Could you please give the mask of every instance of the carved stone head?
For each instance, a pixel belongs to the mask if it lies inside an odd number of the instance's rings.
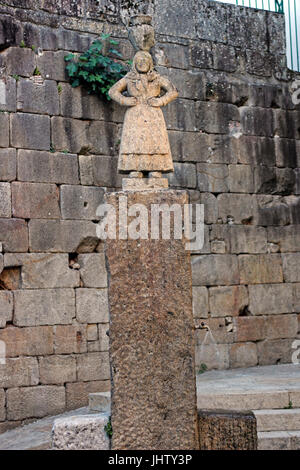
[[[152,17],[148,15],[136,15],[131,20],[131,24],[132,24],[129,28],[129,38],[133,45],[136,50],[146,51],[149,52],[151,48],[155,45],[155,34],[153,26],[151,25]]]

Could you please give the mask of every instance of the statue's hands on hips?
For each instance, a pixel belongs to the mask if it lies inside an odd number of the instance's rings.
[[[126,97],[126,105],[129,106],[135,106],[139,103],[138,102],[137,98],[133,97]]]
[[[154,107],[158,107],[162,106],[161,100],[162,99],[153,97],[148,100],[148,105]]]

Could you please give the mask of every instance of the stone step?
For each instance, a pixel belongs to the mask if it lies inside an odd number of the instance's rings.
[[[283,409],[289,405],[290,399],[290,395],[288,391],[268,391],[264,390],[260,391],[251,391],[237,392],[228,392],[230,393],[223,392],[218,394],[214,393],[199,393],[198,390],[197,403],[198,409],[216,409],[239,410],[255,410],[278,409]]]
[[[300,431],[271,431],[269,432],[258,432],[258,450],[300,450]]]
[[[89,396],[89,410],[92,412],[110,413],[111,407],[111,393],[109,392],[99,392],[97,393],[90,393]]]
[[[295,409],[288,409],[276,410],[272,409],[266,410],[258,410],[254,411],[257,421],[257,428],[259,432],[284,431],[289,431],[300,430],[300,409],[299,408]]]
[[[109,417],[107,413],[95,413],[86,415],[64,417],[58,418],[54,420],[52,432],[52,444],[51,448],[54,450],[109,450],[110,446],[110,440],[107,434],[106,429]]]

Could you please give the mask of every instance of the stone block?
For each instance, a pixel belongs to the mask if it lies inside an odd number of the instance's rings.
[[[261,136],[272,137],[274,134],[275,125],[273,115],[272,109],[256,108],[252,107],[241,107],[240,110],[242,130],[243,134],[248,135]]]
[[[200,193],[200,198],[199,202],[204,205],[204,220],[206,224],[213,224],[217,222],[218,216],[218,212],[217,199],[213,194],[209,193]]]
[[[27,149],[46,150],[50,150],[50,120],[49,116],[40,115],[23,113],[19,113],[11,115],[11,143],[12,147]]]
[[[97,341],[98,339],[98,325],[96,324],[91,324],[87,325],[87,340],[90,341]]]
[[[220,370],[229,369],[229,344],[219,344],[215,345],[211,343],[204,346],[200,343],[196,346],[195,354],[196,368],[198,371],[202,371],[201,367],[204,363],[208,370],[216,369]]]
[[[197,128],[203,131],[214,134],[227,134],[230,132],[232,124],[240,122],[240,117],[238,107],[231,104],[214,102],[199,102],[196,107]]]
[[[76,88],[72,88],[70,84],[66,83],[61,83],[62,90],[60,94],[61,113],[64,117],[68,117],[81,119],[102,120],[110,120],[112,119],[107,119],[105,106],[104,101],[100,99],[95,95],[88,94],[88,93],[84,88],[80,87]]]
[[[46,355],[53,354],[53,328],[48,326],[42,327],[32,327],[18,328],[11,326],[9,326],[0,332],[0,340],[4,341],[6,345],[6,353],[7,357],[30,356]]]
[[[104,202],[104,189],[94,187],[74,185],[62,185],[60,189],[60,197],[62,217],[64,219],[76,219],[97,220],[98,218],[96,214],[98,206]]]
[[[21,34],[21,30],[20,23],[16,21],[13,17],[6,15],[1,14],[0,31],[0,49],[1,51],[18,44],[18,40]]]
[[[247,288],[243,286],[228,286],[224,287],[213,287],[209,289],[209,309],[211,317],[218,317],[237,316],[241,314],[247,306],[249,302]]]
[[[229,191],[228,180],[229,173],[227,165],[220,164],[198,163],[197,166],[198,186],[201,192],[205,192],[222,193]]]
[[[52,80],[44,80],[42,84],[37,84],[32,80],[26,79],[22,79],[18,82],[17,91],[17,110],[22,112],[55,115],[59,115],[59,97],[57,83]]]
[[[81,323],[108,323],[108,306],[107,289],[76,289],[76,314],[77,320]]]
[[[262,77],[271,77],[273,69],[273,65],[271,57],[269,53],[262,53],[258,51],[250,50],[246,50],[246,71],[251,74]]]
[[[288,201],[284,201],[281,196],[265,195],[256,195],[257,210],[254,219],[254,224],[268,226],[272,225],[276,226],[287,225],[290,223],[291,213],[288,203]]]
[[[219,43],[224,43],[227,41],[228,33],[227,31],[228,25],[227,23],[229,10],[227,5],[212,4],[205,2],[206,3],[200,2],[202,3],[195,3],[194,6],[195,9],[192,14],[193,21],[195,21],[196,34],[196,38],[202,40],[208,40],[213,41]],[[190,33],[193,31],[191,29]]]
[[[37,385],[39,382],[39,372],[37,359],[32,357],[21,357],[17,358],[6,358],[6,363],[3,365],[1,365],[0,372],[0,382],[2,387],[6,388]],[[8,415],[7,417],[9,420],[10,418]]]
[[[5,403],[6,402],[5,397],[5,393],[4,389],[0,389],[0,421],[5,421],[6,414]]]
[[[208,318],[208,291],[206,287],[202,286],[197,286],[199,287],[193,287],[193,314],[194,318]]]
[[[256,227],[244,225],[230,225],[219,224],[215,225],[212,225],[210,235],[211,244],[215,241],[225,241],[226,253],[266,253],[268,250],[266,229],[262,227]]]
[[[228,5],[227,8],[228,43],[236,47],[244,48],[247,43],[247,48],[257,50],[268,50],[267,33],[267,11],[247,9],[239,8],[238,13],[234,7]]]
[[[210,286],[225,285],[234,285],[239,283],[239,274],[237,257],[234,255],[201,255],[199,256],[194,256],[192,260],[193,286],[197,286],[206,285]]]
[[[280,339],[276,340],[267,340],[257,343],[258,361],[259,365],[282,364],[291,362],[292,358],[293,349],[292,348],[293,339]]]
[[[18,266],[22,267],[21,280],[21,285],[23,289],[48,289],[57,288],[80,287],[80,279],[79,272],[69,268],[69,260],[67,254],[31,254],[6,254],[4,258],[4,263],[6,267],[13,267]]]
[[[249,297],[250,301],[249,308],[250,312],[254,315],[266,315],[287,313],[291,313],[294,311],[293,306],[293,301],[292,284],[265,284],[263,285],[251,285],[248,287],[249,291]]]
[[[212,46],[210,42],[206,42],[202,41],[201,43],[193,45],[190,50],[190,57],[191,65],[194,67],[198,67],[202,69],[208,69],[213,68],[213,57]]]
[[[263,255],[240,255],[239,260],[240,280],[241,284],[254,284],[275,283],[279,283],[283,282],[283,276],[281,256],[280,254],[267,254]]]
[[[231,150],[231,137],[224,135],[207,134],[203,132],[188,132],[168,131],[174,161],[191,162],[204,162],[215,164],[235,163],[237,160],[235,155]]]
[[[58,117],[51,118],[52,134],[52,144],[57,151],[62,151],[66,150],[72,153],[84,154],[89,153],[95,154],[112,155],[116,154],[116,147],[119,139],[118,134],[118,128],[116,124],[102,121],[94,121],[94,122]]]
[[[180,66],[180,69],[175,68],[157,67],[157,71],[163,76],[167,77],[175,86],[179,90],[179,94],[180,98],[184,98],[201,100],[205,101],[205,84],[204,86],[205,77],[204,73],[193,69],[192,70],[184,71]],[[182,83],[186,83],[184,87],[182,87]]]
[[[0,116],[0,126],[1,130],[0,139],[0,147],[9,147],[9,114],[7,113],[2,113],[1,111]]]
[[[27,219],[32,218],[42,219],[47,218],[53,219],[60,218],[59,199],[59,190],[55,184],[33,183],[15,182],[12,185],[12,202],[13,216]]]
[[[287,226],[283,227],[268,227],[267,230],[268,241],[272,243],[280,245],[280,250],[282,253],[289,252],[296,252],[300,251],[300,234],[299,230],[297,226]]]
[[[200,354],[206,354],[207,351],[211,351],[215,350],[215,353],[218,357],[219,353],[218,348],[220,344],[229,344],[233,343],[234,339],[234,333],[232,329],[229,331],[227,319],[223,318],[210,318],[203,321],[211,329],[211,334],[204,329],[196,329],[196,343],[199,349],[200,346]],[[197,326],[202,324],[201,319],[195,322]],[[206,361],[202,358],[202,362],[206,363]]]
[[[96,225],[89,221],[54,220],[30,220],[29,226],[30,251],[39,252],[60,252],[69,253],[73,252],[82,253],[89,253],[94,251],[99,242],[96,233]],[[0,236],[1,234],[1,222],[0,224]]]
[[[293,139],[284,139],[278,138],[275,140],[276,156],[276,167],[288,167],[293,168],[297,167],[297,150],[296,141]]]
[[[257,450],[257,428],[255,414],[251,411],[247,411],[207,410],[200,410],[198,413],[198,418],[200,442],[200,449],[203,450]]]
[[[28,77],[32,76],[35,68],[35,55],[34,51],[28,48],[12,47],[4,52],[6,65],[6,70],[9,75],[18,75],[24,77]]]
[[[7,217],[11,217],[11,185],[8,183],[0,183],[0,217],[2,218]]]
[[[299,311],[300,313],[300,283],[296,284],[293,284],[292,289],[293,287],[293,297],[294,311],[297,312]],[[300,331],[300,328],[299,329]]]
[[[80,174],[81,184],[84,185],[100,186],[105,187],[122,188],[122,177],[117,171],[117,166],[118,162],[117,158],[107,156],[87,155],[79,155]]]
[[[73,184],[79,184],[79,172],[78,159],[77,155],[72,154],[56,153],[44,152],[29,150],[18,150],[18,180],[22,181],[40,183]],[[0,154],[0,166],[1,164],[1,152]]]
[[[49,386],[44,386],[19,388],[13,388],[7,391],[7,418],[10,420],[22,420],[28,418],[41,418],[50,415],[56,415],[63,412],[65,409],[65,388],[62,386]]]
[[[299,390],[295,390],[297,391],[290,391],[289,393],[290,397],[290,401],[292,401],[294,407],[295,407],[299,408],[300,404],[300,394]]]
[[[258,341],[262,340],[266,338],[266,323],[274,317],[270,316],[268,317],[246,316],[241,316],[234,319],[235,341],[242,344],[245,342],[254,341]],[[235,352],[238,353],[238,347]],[[240,366],[244,368],[244,365]]]
[[[254,177],[255,191],[256,193],[271,194],[276,194],[287,195],[292,194],[294,189],[295,183],[295,174],[293,170],[289,168],[272,168],[265,166],[261,166],[254,169]]]
[[[266,318],[265,323],[265,338],[269,340],[276,339],[281,339],[296,338],[298,331],[298,322],[297,315],[290,315],[284,314],[286,315],[273,315]]]
[[[196,109],[195,104],[192,100],[182,99],[177,99],[164,108],[163,112],[164,112],[167,128],[171,130],[192,131],[194,132],[200,129],[196,117]]]
[[[191,188],[195,188],[197,184],[196,169],[195,165],[187,163],[181,164],[183,163],[174,163],[174,173],[169,173],[168,176],[170,187]]]
[[[18,219],[0,219],[0,240],[3,245],[4,252],[24,252],[28,251],[28,231],[27,224],[24,220]]]
[[[165,3],[159,3],[155,13],[154,23],[157,33],[164,35],[178,36],[182,38],[188,38],[195,37],[195,22],[194,18],[195,12],[191,10],[190,5],[181,4],[183,3],[178,0],[174,0],[173,4]],[[181,13],[180,18],[178,15],[178,8]]]
[[[183,44],[177,44],[174,48],[174,44],[170,43],[157,43],[154,49],[154,55],[156,60],[156,64],[161,66],[170,67],[170,66],[182,69],[189,69],[189,51],[187,46]]]
[[[294,170],[295,176],[295,194],[300,195],[300,170],[299,168]],[[1,162],[0,164],[1,166]]]
[[[256,200],[253,195],[243,194],[220,194],[217,199],[218,204],[219,218],[222,219],[223,223],[246,224],[251,222],[256,212]]]
[[[78,255],[78,262],[80,265],[80,276],[83,283],[83,287],[103,288],[107,287],[107,274],[105,262],[105,257],[103,253],[95,253],[91,254]]]
[[[11,292],[1,290],[0,293],[0,328],[5,328],[7,322],[11,322],[13,317],[13,310],[14,306],[13,301],[13,296]]]
[[[100,324],[98,325],[99,337],[99,351],[109,351],[109,335],[108,337],[109,331],[109,323],[105,323],[107,324]]]
[[[267,137],[250,136],[246,135],[242,135],[237,139],[233,138],[231,147],[233,155],[235,156],[239,164],[259,165],[263,164],[267,166],[275,166],[275,143],[274,139]]]
[[[243,343],[237,343],[232,345],[229,352],[230,356],[230,368],[249,367],[257,366],[258,362],[256,343],[245,342]]]
[[[5,77],[5,79],[0,79],[0,107],[1,111],[17,112],[16,111],[16,81],[14,78],[10,77]]]
[[[16,150],[14,149],[0,149],[0,181],[6,181],[10,182],[16,179]]]
[[[229,165],[228,169],[229,173],[228,180],[229,191],[232,193],[254,193],[254,178],[253,171],[250,165]]]
[[[70,410],[79,408],[88,405],[89,397],[89,393],[105,392],[110,390],[110,380],[106,380],[102,381],[94,380],[96,381],[79,382],[66,384],[66,391],[67,409]]]
[[[87,342],[86,325],[56,325],[54,328],[54,350],[55,354],[63,354],[82,353],[87,352]]]
[[[39,358],[40,383],[48,385],[49,384],[63,384],[67,382],[76,382],[76,361],[75,357],[63,355],[61,356],[56,355],[54,356],[43,357]]]
[[[42,76],[48,80],[63,81],[67,81],[66,62],[63,60],[66,55],[66,51],[56,51],[58,52],[50,51],[44,51],[36,57],[37,66],[40,71]]]
[[[34,326],[45,325],[70,324],[75,316],[75,295],[73,289],[45,289],[43,290],[18,290],[14,291],[15,306],[14,319],[14,324],[17,326]]]
[[[77,377],[79,381],[104,380],[110,379],[110,370],[109,357],[108,352],[97,352],[93,353],[83,354],[77,356]]]
[[[271,108],[275,106],[282,107],[282,99],[281,95],[283,94],[283,87],[276,85],[264,84],[260,83],[258,84],[252,83],[249,92],[249,104],[250,106],[266,108]]]
[[[286,282],[300,282],[300,253],[294,253],[292,254],[283,254],[282,257],[284,280]]]
[[[223,74],[218,74],[207,72],[206,75],[207,78],[206,83],[206,100],[214,102],[219,102],[233,104],[239,107],[243,105],[248,102],[249,92],[249,84],[245,81],[237,81],[233,82],[230,78],[230,76],[226,76]],[[236,135],[235,137],[241,137]],[[231,141],[231,138],[227,140]]]
[[[105,427],[108,422],[108,415],[101,413],[103,414],[97,414],[84,416],[77,416],[55,419],[52,431],[52,450],[110,450],[110,440],[105,431]]]
[[[227,252],[226,247],[225,241],[221,240],[213,240],[211,243],[211,253],[214,254],[224,254]]]
[[[93,393],[89,395],[89,410],[91,411],[106,412],[110,414],[111,410],[111,392],[100,392],[98,393]]]
[[[298,111],[294,111],[279,109],[275,109],[274,112],[275,127],[277,136],[290,139],[299,139],[299,120]]]
[[[238,64],[236,55],[236,51],[234,47],[217,43],[219,44],[213,44],[212,48],[213,60],[213,67],[215,70],[219,70],[227,72],[235,72]]]

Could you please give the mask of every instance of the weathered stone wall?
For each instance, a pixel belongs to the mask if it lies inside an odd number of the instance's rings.
[[[115,171],[124,110],[114,104],[107,104],[79,89],[71,89],[65,74],[64,56],[70,51],[77,52],[86,50],[91,41],[104,30],[120,40],[120,48],[125,59],[132,58],[133,51],[120,18],[125,22],[131,12],[155,7],[154,21],[157,32],[157,44],[154,55],[158,68],[176,83],[181,97],[165,109],[175,165],[175,175],[170,177],[171,187],[188,189],[191,201],[205,203],[206,236],[204,249],[193,255],[194,311],[196,320],[208,322],[218,344],[219,354],[212,348],[204,361],[199,348],[205,332],[197,332],[198,346],[195,359],[211,367],[226,368],[291,361],[291,344],[297,336],[300,307],[300,183],[299,110],[292,104],[290,87],[293,76],[286,68],[283,16],[206,1],[158,0],[154,2],[88,0],[66,1],[0,0],[0,243],[0,341],[7,343],[6,365],[0,365],[0,432],[31,419],[86,405],[89,392],[109,390],[107,281],[102,244],[96,238],[96,208],[103,200],[104,192],[120,187],[120,178]],[[32,77],[37,66],[41,74],[42,85]]]

